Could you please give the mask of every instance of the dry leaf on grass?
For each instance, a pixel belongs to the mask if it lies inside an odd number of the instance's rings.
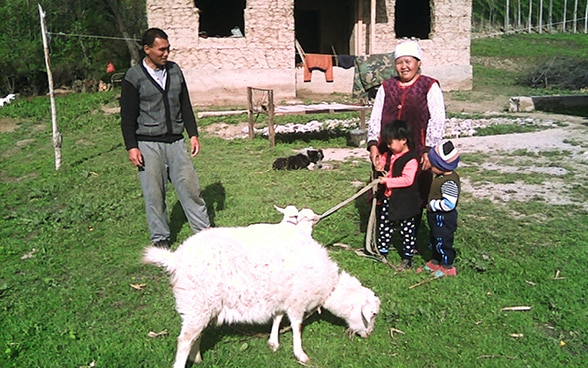
[[[398,329],[392,327],[390,330],[390,335],[393,339],[394,337],[394,332],[399,333],[404,335],[406,333]]]
[[[131,287],[136,290],[143,290],[146,286],[146,284],[130,284]]]
[[[161,336],[167,336],[168,334],[167,330],[164,330],[160,332],[155,333],[157,332],[150,331],[148,334],[148,337],[153,338],[155,338]]]
[[[33,258],[34,254],[38,251],[34,248],[30,251],[32,252],[27,253],[22,256],[21,255],[21,260],[25,260],[28,259]]]
[[[517,306],[513,307],[505,307],[500,310],[502,311],[528,311],[532,309],[532,307],[530,306]]]
[[[348,250],[352,250],[353,248],[348,244],[338,242],[331,245],[342,248]]]

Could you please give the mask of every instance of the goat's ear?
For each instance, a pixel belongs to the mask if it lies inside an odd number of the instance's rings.
[[[279,207],[275,205],[274,204],[274,208],[281,213],[284,214],[284,209]]]
[[[361,309],[362,315],[362,320],[364,324],[365,327],[367,328],[375,315],[377,314],[375,309],[373,305],[368,301],[370,300],[366,300],[364,305],[362,307],[362,311]]]

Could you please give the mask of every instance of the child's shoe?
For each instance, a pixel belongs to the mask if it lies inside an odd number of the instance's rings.
[[[434,272],[440,269],[441,266],[439,264],[437,260],[430,260],[429,263],[428,261],[424,267],[425,270],[430,272]]]
[[[455,267],[447,268],[440,266],[435,272],[435,277],[439,278],[445,276],[457,276],[457,272]]]

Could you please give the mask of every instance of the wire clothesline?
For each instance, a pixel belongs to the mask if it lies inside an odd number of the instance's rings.
[[[127,40],[134,41],[140,41],[140,39],[130,38],[121,37],[105,36],[88,35],[80,34],[70,34],[62,32],[48,32],[46,33],[52,36],[58,36],[79,37],[94,38],[105,39],[118,40],[129,41]]]

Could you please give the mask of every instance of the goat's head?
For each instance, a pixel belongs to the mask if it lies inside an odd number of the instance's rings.
[[[274,208],[278,211],[283,214],[283,218],[281,222],[282,223],[286,223],[297,224],[297,219],[299,212],[297,208],[295,206],[291,205],[284,207],[286,208],[281,208],[275,205],[274,204]]]

